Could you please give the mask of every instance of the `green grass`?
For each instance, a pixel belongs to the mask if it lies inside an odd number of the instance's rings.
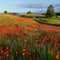
[[[20,26],[33,25],[37,23],[36,21],[35,21],[31,18],[27,18],[16,16],[8,14],[0,14],[0,26],[13,26],[17,25]],[[28,22],[29,22],[29,23],[28,24]]]
[[[30,18],[34,18],[34,17],[38,18],[45,17],[44,15],[40,14],[24,14],[20,15],[21,17]]]
[[[36,21],[40,23],[48,24],[49,25],[53,25],[60,26],[60,17],[56,17],[58,18],[35,18]]]
[[[10,24],[8,23],[13,20],[14,17],[15,19],[15,16],[7,14],[0,14],[0,26],[6,25]]]
[[[60,26],[60,16],[57,16],[57,18],[53,17],[54,18],[45,18],[45,16],[41,14],[24,14],[19,16],[27,18],[32,18],[36,21],[40,23],[42,23],[50,25]]]

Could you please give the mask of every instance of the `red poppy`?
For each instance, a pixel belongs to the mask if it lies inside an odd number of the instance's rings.
[[[3,52],[6,57],[8,53],[7,51],[6,51],[4,52]]]
[[[10,49],[8,48],[10,47],[6,47],[6,50]]]
[[[31,56],[30,59],[31,60],[33,60]]]
[[[4,53],[4,50],[1,50],[1,53]]]
[[[57,54],[55,57],[54,55],[55,60],[58,60],[59,56]]]
[[[10,47],[10,52],[12,52],[12,49]]]
[[[31,45],[29,43],[28,47],[30,48]]]
[[[31,55],[30,52],[26,52],[26,55],[29,56]]]
[[[56,54],[58,51],[58,49],[55,49]]]
[[[7,53],[6,56],[9,57],[11,55]]]
[[[16,52],[16,57],[18,54],[18,52]]]
[[[36,60],[38,60],[37,56],[35,59]]]
[[[0,56],[0,59],[2,59],[2,56]]]

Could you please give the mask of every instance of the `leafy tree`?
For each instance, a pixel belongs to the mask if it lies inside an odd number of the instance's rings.
[[[47,11],[45,15],[47,18],[56,17],[56,14],[55,14],[53,5],[50,5],[47,10]]]
[[[28,10],[27,14],[31,14],[33,12],[29,11]]]
[[[9,13],[5,10],[4,13],[5,14]]]

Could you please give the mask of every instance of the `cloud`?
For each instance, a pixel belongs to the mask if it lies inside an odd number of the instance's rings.
[[[39,4],[19,4],[19,7],[24,8],[39,8],[37,9],[42,8],[47,8],[48,6],[49,5]]]
[[[60,4],[54,4],[55,9],[56,7],[60,7]]]
[[[36,3],[34,4],[12,4],[13,7],[14,5],[16,9],[18,9],[23,12],[25,11],[26,12],[30,10],[30,11],[35,12],[40,12],[38,11],[42,12],[46,12],[47,9],[50,4],[40,4]],[[54,6],[55,12],[59,12],[60,10],[60,4],[51,4]]]

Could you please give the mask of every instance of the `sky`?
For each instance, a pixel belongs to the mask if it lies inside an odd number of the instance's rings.
[[[41,12],[42,13],[46,12],[46,11],[48,7],[48,6],[52,4],[54,6],[55,12],[60,12],[60,0],[0,0],[0,12],[2,12],[6,10],[9,12],[23,13],[26,13],[28,11],[37,12],[37,13]]]

